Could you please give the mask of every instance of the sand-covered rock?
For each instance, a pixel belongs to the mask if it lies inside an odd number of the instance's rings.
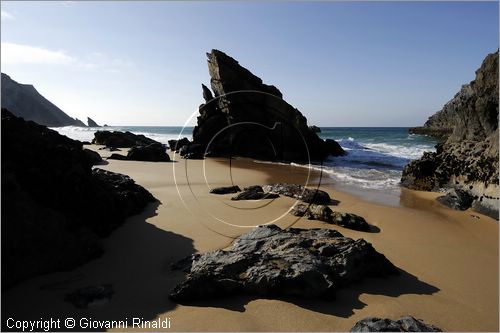
[[[334,146],[319,138],[314,129],[309,128],[307,121],[301,112],[286,102],[282,94],[275,86],[264,84],[261,79],[242,66],[233,58],[218,50],[212,50],[207,56],[211,90],[202,84],[203,96],[206,102],[199,107],[200,114],[193,132],[193,142],[205,146],[212,156],[220,156],[235,155],[270,160],[299,161],[322,160],[331,155],[336,156],[345,152],[338,146]]]
[[[363,319],[359,321],[352,327],[351,332],[440,332],[443,330],[432,325],[426,323],[411,316],[404,316],[397,320],[393,320],[385,318],[369,317]]]
[[[471,206],[476,210],[498,219],[499,192],[498,183],[498,153],[498,52],[487,56],[477,71],[475,80],[463,86],[460,92],[438,113],[433,121],[433,128],[448,130],[449,126],[453,126],[453,130],[443,143],[438,144],[436,153],[425,153],[421,159],[414,161],[407,165],[403,171],[401,182],[403,186],[416,190],[437,191],[442,189],[453,188],[467,192],[473,199]]]
[[[381,277],[398,273],[396,267],[381,254],[374,249],[371,244],[362,239],[355,240],[342,236],[339,232],[328,229],[298,229],[292,228],[283,230],[274,225],[258,227],[236,239],[231,248],[194,255],[189,259],[185,260],[173,267],[189,272],[185,281],[176,286],[169,297],[178,302],[183,302],[229,295],[239,293],[266,296],[296,296],[306,298],[332,298],[337,290],[363,278],[377,276]]]

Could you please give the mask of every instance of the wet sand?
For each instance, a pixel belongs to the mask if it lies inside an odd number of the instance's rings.
[[[338,191],[330,181],[320,187],[341,203],[331,209],[362,215],[372,227],[372,232],[359,232],[317,221],[298,219],[287,212],[296,200],[282,196],[274,201],[236,202],[230,200],[231,195],[208,194],[208,188],[233,184],[241,186],[282,182],[305,183],[309,173],[306,168],[257,163],[243,159],[232,160],[230,169],[228,160],[211,158],[204,160],[181,160],[169,163],[159,163],[111,160],[97,167],[128,175],[151,192],[160,202],[151,205],[141,214],[130,218],[108,238],[104,240],[105,255],[71,271],[54,273],[28,280],[4,292],[2,296],[2,316],[20,319],[83,317],[98,320],[128,320],[130,330],[143,330],[131,326],[131,318],[137,317],[149,320],[170,318],[171,331],[348,331],[356,321],[368,316],[397,318],[409,314],[448,331],[498,331],[498,221],[471,211],[454,211],[434,202],[437,194],[403,190],[398,206],[363,200],[354,195]],[[345,236],[366,239],[401,270],[402,275],[384,279],[369,279],[340,291],[334,301],[287,299],[260,299],[255,297],[222,295],[220,299],[205,300],[188,306],[174,304],[167,297],[170,290],[184,278],[184,273],[170,270],[170,264],[194,252],[202,252],[228,247],[234,238],[256,225],[275,222],[278,226],[306,228],[317,227],[337,229]],[[111,282],[115,292],[110,302],[78,310],[63,300],[65,294],[80,287]],[[309,174],[310,186],[318,185],[318,172]],[[104,156],[110,152],[98,151]]]

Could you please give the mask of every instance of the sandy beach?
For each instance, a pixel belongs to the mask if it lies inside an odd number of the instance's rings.
[[[282,196],[274,201],[230,201],[231,195],[208,194],[208,188],[233,184],[241,186],[281,182],[318,184],[318,172],[308,174],[308,169],[284,165],[257,163],[247,159],[228,160],[212,158],[201,160],[176,160],[165,163],[108,160],[98,168],[126,174],[148,190],[158,199],[158,203],[150,204],[142,214],[130,218],[108,238],[104,240],[105,252],[103,256],[71,271],[43,275],[23,282],[3,293],[2,315],[20,320],[44,317],[63,318],[91,318],[95,320],[129,320],[134,317],[152,320],[169,318],[172,331],[348,331],[356,321],[368,316],[395,318],[409,314],[448,331],[498,331],[498,222],[486,216],[470,211],[454,211],[435,202],[436,193],[403,190],[398,204],[387,204],[339,191],[330,179],[324,179],[320,187],[340,203],[331,209],[362,215],[372,227],[371,232],[360,232],[317,221],[298,219],[287,212],[296,200]],[[383,279],[369,279],[340,291],[334,301],[287,299],[262,299],[246,296],[221,295],[220,299],[206,300],[189,306],[176,304],[168,299],[168,294],[184,277],[184,273],[170,270],[170,264],[192,253],[225,248],[237,237],[257,224],[274,223],[281,227],[314,228],[332,228],[351,238],[364,238],[401,270],[401,275]],[[76,288],[103,283],[111,283],[115,292],[110,302],[79,310],[63,300],[65,295]],[[88,146],[105,156],[110,155],[94,146]],[[129,326],[129,330],[142,330]]]

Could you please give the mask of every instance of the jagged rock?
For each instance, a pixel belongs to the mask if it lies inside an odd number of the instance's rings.
[[[97,144],[102,145],[113,147],[123,147],[129,148],[138,145],[147,145],[159,142],[146,137],[144,135],[140,135],[134,134],[130,132],[126,132],[112,131],[114,132],[106,131],[98,131],[94,133],[94,138],[92,141],[93,144]]]
[[[264,191],[283,195],[295,198],[303,201],[308,203],[325,204],[331,204],[332,200],[327,192],[317,189],[310,189],[306,188],[302,185],[292,184],[270,184],[263,187]]]
[[[279,196],[278,194],[272,193],[265,193],[260,185],[254,185],[243,189],[243,192],[240,193],[234,197],[231,198],[231,200],[250,200],[271,199],[278,198]]]
[[[218,250],[191,257],[191,268],[188,260],[176,266],[181,269],[189,271],[186,280],[175,287],[169,297],[175,301],[184,302],[240,293],[264,296],[296,296],[306,298],[333,298],[336,290],[368,276],[383,276],[399,273],[395,266],[363,239],[354,240],[343,236],[337,231],[326,229],[292,229],[282,230],[274,225],[258,227],[238,238],[229,250]]]
[[[429,120],[425,127],[439,130],[448,131],[452,125],[453,130],[444,142],[437,145],[436,153],[425,153],[421,159],[414,161],[407,165],[403,171],[401,182],[403,186],[418,190],[435,191],[451,188],[466,192],[474,199],[472,205],[473,209],[485,213],[498,220],[499,196],[498,179],[498,139],[498,51],[487,56],[476,73],[475,79],[468,84],[463,86],[459,93],[439,112]]]
[[[206,148],[212,156],[225,156],[232,155],[249,157],[267,160],[302,161],[311,161],[323,160],[329,155],[339,155],[338,147],[331,151],[332,145],[327,144],[308,126],[306,118],[295,108],[283,100],[282,94],[276,87],[264,84],[262,80],[243,67],[234,59],[219,50],[213,50],[207,54],[211,86],[213,93],[206,86],[202,85],[205,104],[201,105],[199,109],[200,115],[197,119],[197,125],[193,132],[193,142]]]
[[[90,127],[100,127],[96,122],[89,117],[87,117],[87,125]]]
[[[362,231],[369,231],[370,227],[364,218],[358,215],[352,213],[348,213],[336,211],[332,213],[332,223],[339,225],[343,227],[355,230]]]
[[[168,145],[171,151],[178,151],[183,147],[188,145],[191,143],[188,138],[183,138],[179,140],[170,140],[168,141]]]
[[[317,126],[313,125],[308,127],[313,131],[317,133],[321,133],[321,129]]]
[[[241,191],[241,189],[237,186],[230,186],[226,187],[220,187],[211,189],[209,192],[213,194],[223,194],[236,193]]]
[[[436,200],[446,206],[453,209],[460,210],[465,210],[471,207],[472,203],[474,199],[470,194],[465,191],[457,189],[448,190],[446,195],[438,197]]]
[[[327,153],[328,151],[328,155],[337,156],[341,156],[346,155],[346,153],[340,145],[339,143],[334,140],[330,139],[326,139],[324,144],[324,148]]]
[[[96,165],[101,163],[102,162],[102,158],[99,153],[89,149],[83,149],[83,151],[88,160],[91,165]]]
[[[104,285],[93,286],[89,286],[77,289],[73,292],[66,295],[65,297],[65,301],[72,303],[75,307],[80,308],[86,308],[96,302],[109,301],[114,293],[112,286],[109,284],[102,284]]]
[[[158,143],[148,144],[150,145],[139,146],[135,146],[130,149],[127,154],[127,159],[130,160],[142,161],[161,162],[166,162],[170,161],[170,157],[166,152],[166,148],[162,144]]]
[[[9,110],[13,114],[26,120],[30,120],[42,125],[51,127],[70,126],[85,126],[85,124],[76,118],[72,118],[40,94],[32,84],[21,84],[15,81],[5,74],[1,72],[1,107]]]
[[[442,330],[432,325],[424,323],[422,320],[418,320],[411,316],[405,316],[395,321],[387,318],[383,319],[375,317],[368,317],[361,320],[356,323],[351,330],[351,332],[441,332]]]
[[[141,212],[148,202],[155,201],[150,193],[127,177],[109,172],[104,177],[98,169],[92,171],[92,162],[83,148],[81,142],[71,139],[36,123],[16,117],[6,110],[2,109],[1,129],[2,155],[1,199],[2,213],[2,287],[8,287],[28,277],[60,270],[70,269],[100,255],[103,251],[98,238],[107,236],[129,216]]]

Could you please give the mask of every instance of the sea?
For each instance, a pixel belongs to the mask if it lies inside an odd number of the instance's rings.
[[[309,166],[294,164],[298,167],[309,167],[322,171],[325,179],[343,189],[358,194],[368,191],[380,195],[398,197],[400,190],[400,178],[404,166],[413,160],[420,158],[427,151],[435,151],[436,141],[426,136],[409,134],[407,127],[321,127],[321,132],[317,134],[324,139],[335,139],[343,148],[348,153],[341,157],[330,157],[324,163]],[[168,140],[186,137],[191,140],[193,127],[165,126],[114,126],[105,128],[106,130],[127,131],[137,134],[142,134],[159,142],[167,144]],[[80,127],[68,126],[53,129],[68,137],[82,141],[91,141],[94,137],[93,133],[104,128]]]

